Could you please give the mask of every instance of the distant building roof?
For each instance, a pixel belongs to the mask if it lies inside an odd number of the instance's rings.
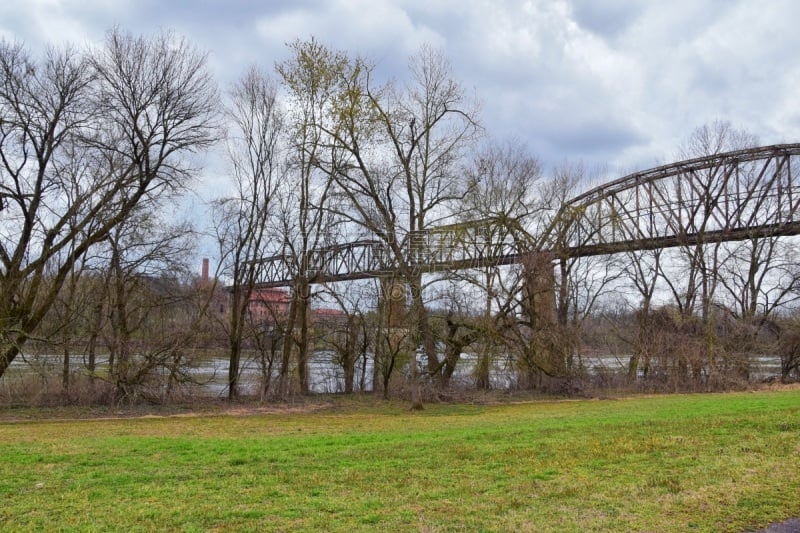
[[[249,300],[252,302],[260,302],[266,304],[271,304],[288,305],[291,301],[289,294],[285,290],[277,288],[257,288],[252,291]]]
[[[344,312],[340,309],[328,308],[316,308],[312,309],[312,313],[318,316],[327,316],[331,317],[336,316],[343,316]]]

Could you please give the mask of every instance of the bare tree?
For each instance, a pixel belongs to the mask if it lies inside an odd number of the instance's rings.
[[[270,234],[270,217],[274,215],[275,198],[284,173],[284,148],[281,144],[284,124],[284,118],[277,101],[277,88],[267,75],[253,67],[232,87],[227,113],[230,125],[227,143],[232,178],[235,186],[235,195],[217,201],[215,205],[217,237],[222,259],[221,264],[224,273],[230,280],[231,302],[227,328],[229,350],[228,397],[234,400],[238,395],[239,374],[243,340],[251,296],[259,276],[259,260],[267,254]]]
[[[310,310],[311,290],[310,253],[326,243],[328,230],[335,224],[327,208],[333,182],[331,168],[341,156],[326,132],[330,128],[331,117],[337,115],[336,100],[342,90],[341,85],[342,70],[348,64],[344,54],[332,52],[313,39],[307,42],[296,41],[290,45],[291,58],[275,66],[289,93],[289,114],[290,172],[282,193],[282,233],[284,250],[292,260],[293,296],[288,315],[288,333],[285,337],[281,370],[281,387],[283,395],[288,393],[291,356],[296,347],[298,375],[301,393],[308,392],[307,364],[310,348]]]
[[[760,327],[776,310],[799,299],[800,273],[796,259],[797,250],[795,244],[784,238],[772,237],[753,237],[740,243],[732,244],[726,260],[720,267],[720,284],[725,294],[720,299],[737,319],[756,323]]]
[[[535,233],[543,215],[541,199],[538,194],[542,178],[541,166],[538,160],[529,154],[527,148],[516,140],[510,140],[503,143],[489,143],[476,153],[464,172],[471,185],[464,201],[466,209],[458,216],[466,223],[479,219],[486,221],[474,235],[476,250],[484,250],[486,256],[501,256],[509,244],[523,244],[524,249],[536,249]],[[506,291],[509,278],[513,278],[512,268],[490,265],[477,272],[452,273],[455,280],[477,289],[483,296],[483,308],[475,310],[481,318],[477,333],[472,333],[478,343],[476,371],[476,386],[487,390],[490,386],[489,372],[501,337],[498,320],[502,310],[509,309],[509,302],[516,294]],[[456,317],[465,315],[457,313],[448,317],[448,331],[452,332],[457,323]],[[461,342],[472,340],[469,332],[460,337]],[[474,332],[476,325],[473,321],[468,327]]]
[[[555,336],[554,347],[556,353],[552,354],[550,366],[562,376],[573,376],[575,369],[575,357],[581,358],[581,330],[583,321],[596,309],[596,304],[611,292],[621,273],[613,258],[607,256],[589,257],[572,257],[560,255],[555,258],[556,263],[553,281],[555,287],[554,302],[556,320],[550,334]],[[597,179],[602,169],[587,169],[582,162],[565,162],[555,168],[551,180],[544,185],[542,194],[552,215],[550,224],[553,232],[550,237],[556,250],[564,250],[567,244],[576,245],[581,243],[569,242],[573,238],[571,221],[583,214],[571,212],[567,202],[580,188]],[[589,240],[594,236],[589,232],[582,237]],[[597,226],[596,231],[602,230]]]
[[[152,212],[145,211],[139,207],[122,223],[116,226],[103,244],[105,252],[102,263],[97,261],[94,266],[108,271],[106,312],[109,318],[107,326],[102,332],[109,352],[109,367],[108,378],[112,385],[117,399],[134,399],[143,392],[143,388],[158,368],[172,367],[174,377],[179,370],[180,362],[174,358],[191,335],[191,329],[187,323],[182,324],[180,331],[171,324],[167,333],[166,309],[174,311],[175,304],[187,298],[180,285],[193,244],[193,232],[187,224],[166,221]]]
[[[65,394],[69,393],[73,371],[72,358],[82,333],[85,333],[86,319],[85,310],[90,309],[92,301],[95,295],[87,289],[84,277],[86,270],[86,256],[75,264],[66,281],[49,311],[37,328],[37,336],[43,337],[49,345],[61,352],[62,360],[62,390]]]
[[[630,357],[628,365],[628,382],[635,381],[641,368],[646,379],[648,375],[654,346],[653,322],[651,318],[651,311],[654,297],[660,273],[662,250],[658,249],[652,251],[626,252],[627,260],[623,266],[623,274],[634,286],[640,298],[639,306],[636,313],[637,323],[637,330],[636,337],[629,342],[633,345],[633,352]]]
[[[274,393],[273,385],[275,371],[279,368],[280,359],[280,352],[284,337],[287,333],[286,313],[283,303],[274,297],[281,292],[257,294],[255,300],[251,300],[251,305],[255,304],[260,307],[250,310],[244,317],[246,326],[242,340],[242,344],[251,343],[254,350],[254,357],[260,371],[261,381],[259,395],[262,402],[271,397]]]
[[[676,278],[668,274],[665,261],[661,263],[663,278],[681,312],[681,316],[691,323],[695,314],[699,314],[704,331],[707,372],[711,376],[717,373],[717,353],[720,347],[716,343],[712,307],[720,279],[721,266],[728,259],[723,255],[727,249],[720,243],[705,243],[702,237],[713,222],[710,218],[714,206],[720,200],[719,196],[725,189],[726,179],[740,179],[740,175],[731,176],[722,169],[711,169],[697,176],[691,187],[676,179],[672,190],[667,192],[668,197],[683,199],[679,208],[684,211],[682,218],[688,222],[687,232],[699,235],[696,245],[679,247],[679,253],[684,265]],[[681,149],[679,154],[683,159],[713,155],[733,150],[748,148],[757,144],[755,137],[744,131],[735,129],[729,122],[717,121],[695,129]],[[697,382],[702,378],[702,366],[695,364],[692,369],[692,376]]]
[[[406,304],[406,294],[402,284],[398,284],[396,279],[391,277],[375,279],[375,292],[378,305],[377,310],[370,323],[374,338],[374,378],[375,390],[382,389],[383,399],[388,399],[390,395],[390,386],[393,377],[407,354],[407,347],[409,343],[409,333],[408,328],[402,327],[405,323],[407,313]]]
[[[109,32],[104,47],[82,54],[71,48],[49,49],[42,60],[34,60],[21,45],[0,42],[0,251],[0,376],[4,373],[52,305],[77,261],[93,246],[104,240],[139,204],[150,201],[166,190],[181,189],[192,176],[185,155],[209,146],[215,139],[214,121],[215,87],[205,69],[205,58],[185,41],[163,33],[153,38],[135,37],[117,30]]]
[[[331,162],[330,167],[340,192],[347,200],[348,209],[337,212],[339,216],[362,228],[365,232],[382,240],[400,278],[409,287],[410,297],[409,329],[415,355],[418,346],[425,355],[427,373],[435,375],[441,367],[425,298],[425,287],[422,274],[415,266],[424,262],[426,250],[410,245],[418,233],[442,223],[461,208],[457,203],[467,193],[457,163],[479,133],[476,110],[452,75],[449,64],[440,52],[424,46],[410,61],[410,81],[402,90],[391,83],[377,86],[371,80],[372,68],[362,60],[352,60],[343,71],[341,94],[333,126],[326,130],[333,142],[347,156]],[[411,362],[412,374],[417,365]]]
[[[800,323],[796,311],[790,314],[785,319],[780,321],[778,340],[776,344],[778,354],[781,361],[781,380],[788,381],[793,378],[796,380],[800,379]]]
[[[370,327],[366,311],[376,299],[369,283],[352,283],[343,291],[329,285],[325,287],[325,293],[336,302],[338,313],[329,316],[321,315],[315,321],[322,332],[322,342],[335,352],[334,362],[343,368],[344,380],[344,393],[351,393],[355,390],[364,391],[366,387],[368,353],[373,344],[374,336],[370,335]],[[356,382],[356,375],[360,376],[360,381]]]

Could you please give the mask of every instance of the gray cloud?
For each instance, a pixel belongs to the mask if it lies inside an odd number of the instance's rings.
[[[794,28],[800,6],[791,0],[677,0],[667,3],[615,0],[600,2],[592,0],[462,0],[279,0],[261,3],[244,0],[138,0],[10,0],[0,5],[0,36],[23,39],[37,49],[47,41],[84,43],[101,39],[105,29],[117,24],[137,32],[152,32],[160,27],[173,28],[210,52],[210,64],[223,84],[235,79],[251,62],[268,68],[286,56],[285,42],[313,36],[332,46],[374,58],[382,75],[403,77],[408,56],[424,41],[439,47],[451,58],[455,73],[483,102],[483,121],[490,135],[524,140],[548,164],[575,157],[627,171],[667,159],[694,127],[715,119],[725,119],[756,134],[764,143],[794,141],[800,132],[800,105],[794,95],[800,76],[796,52],[800,47],[800,35]]]
[[[606,39],[614,39],[624,33],[640,14],[644,8],[644,4],[636,0],[607,0],[600,2],[593,0],[574,0],[571,2],[574,19],[581,27]]]

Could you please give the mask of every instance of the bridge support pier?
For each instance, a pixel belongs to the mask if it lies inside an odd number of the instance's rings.
[[[386,318],[386,323],[389,328],[395,328],[404,327],[406,318],[408,312],[406,302],[406,285],[395,278],[383,278],[381,281],[381,299],[379,303],[383,311]]]
[[[375,348],[375,361],[373,379],[374,390],[382,389],[384,397],[388,399],[389,383],[395,363],[405,345],[404,341],[408,334],[406,320],[408,313],[406,302],[406,285],[395,278],[381,278],[377,306],[378,329]]]
[[[556,257],[550,252],[535,252],[527,256],[523,262],[523,283],[522,291],[524,320],[527,332],[521,349],[521,370],[528,386],[545,390],[554,387],[559,388],[564,387],[570,374],[571,363],[575,346],[566,328],[557,320],[555,299],[556,279],[553,261]]]
[[[554,325],[556,312],[555,299],[555,278],[553,261],[554,257],[553,253],[540,251],[529,254],[523,263],[524,275],[523,293],[525,300],[525,312],[529,315],[532,324],[539,328],[546,328]]]

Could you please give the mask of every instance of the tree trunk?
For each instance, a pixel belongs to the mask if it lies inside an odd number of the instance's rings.
[[[298,375],[301,393],[305,395],[309,392],[308,360],[310,347],[309,336],[310,306],[309,296],[310,292],[310,284],[304,280],[301,282],[302,294],[303,296],[299,303],[298,319],[300,320],[300,326],[297,355]]]
[[[232,401],[239,397],[239,370],[241,357],[243,322],[244,319],[242,310],[247,308],[242,303],[243,298],[242,289],[238,281],[238,273],[236,271],[234,275],[235,280],[231,295],[229,342],[229,359],[228,378],[227,382],[228,388],[228,400]]]
[[[298,298],[295,292],[291,300],[288,313],[286,331],[283,339],[283,343],[281,353],[281,362],[279,382],[279,393],[283,398],[287,398],[290,390],[290,372],[291,356],[294,346],[295,324],[298,311]]]
[[[65,339],[64,342],[63,354],[62,375],[62,389],[65,393],[69,391],[70,381],[70,350],[69,341]]]
[[[5,372],[16,357],[19,353],[19,349],[15,346],[12,346],[5,349],[0,357],[0,376],[3,376]]]
[[[479,345],[478,357],[475,370],[476,386],[478,390],[488,391],[491,387],[490,380],[490,361],[491,351],[489,337],[492,324],[492,306],[494,299],[494,293],[493,282],[494,276],[492,272],[487,270],[484,275],[484,283],[486,290],[486,296],[483,315],[483,338]]]

